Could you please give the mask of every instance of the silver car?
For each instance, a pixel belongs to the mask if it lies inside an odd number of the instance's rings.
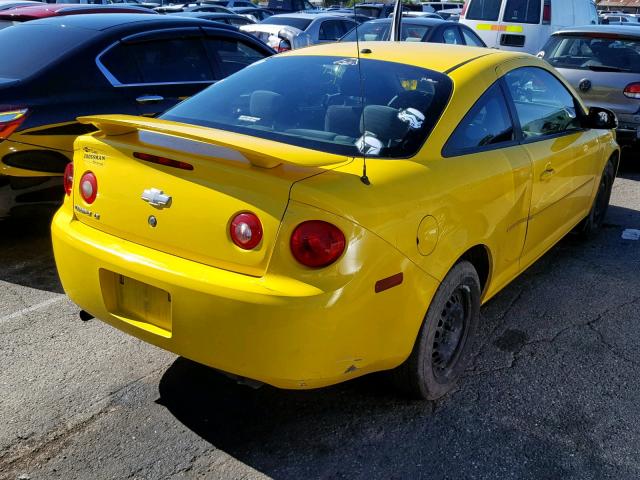
[[[561,30],[553,34],[538,55],[553,66],[574,86],[588,106],[597,106],[609,109],[617,114],[619,125],[617,131],[618,143],[628,146],[637,143],[640,136],[640,28],[625,26],[607,26],[601,25],[578,27]]]
[[[325,42],[335,42],[357,25],[355,21],[344,14],[327,12],[329,13],[297,13],[274,15],[257,24],[244,26],[240,29],[252,34],[279,52]]]

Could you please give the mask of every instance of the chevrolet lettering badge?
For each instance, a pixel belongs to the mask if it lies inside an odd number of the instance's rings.
[[[172,198],[171,196],[167,195],[161,190],[154,188],[149,189],[145,189],[143,193],[141,198],[146,202],[155,207],[160,208],[171,206],[170,205]]]

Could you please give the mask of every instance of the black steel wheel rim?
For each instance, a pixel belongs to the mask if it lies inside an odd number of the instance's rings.
[[[432,365],[434,376],[439,380],[446,380],[460,358],[460,354],[465,344],[472,311],[471,291],[466,285],[460,285],[454,291],[444,305],[437,323],[432,348]]]

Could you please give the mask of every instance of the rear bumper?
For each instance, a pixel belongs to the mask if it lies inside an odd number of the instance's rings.
[[[70,162],[72,159],[73,152],[65,150],[61,150],[42,146],[23,143],[9,139],[0,142],[0,174],[17,177],[62,177],[64,166],[61,171],[59,166],[63,164],[65,159]],[[38,160],[27,168],[21,168],[18,164],[5,163],[4,160],[7,156],[25,155],[26,157],[31,152],[36,152],[38,156]],[[47,161],[47,154],[49,154],[50,161]],[[38,164],[41,164],[42,168],[38,168]]]
[[[378,237],[368,232],[359,238],[357,252],[374,250],[379,253],[345,283],[336,284],[331,288],[320,288],[292,278],[268,274],[260,278],[234,273],[183,259],[123,240],[89,227],[74,219],[68,204],[55,215],[52,227],[54,253],[63,287],[70,298],[82,308],[98,318],[131,335],[187,358],[223,371],[283,388],[302,389],[326,386],[371,372],[396,367],[409,355],[427,306],[437,287],[437,282]],[[170,296],[170,326],[164,330],[123,316],[108,306],[110,302],[105,295],[105,273],[121,275],[168,292]],[[374,292],[375,281],[402,271],[405,279],[401,285],[379,293]]]

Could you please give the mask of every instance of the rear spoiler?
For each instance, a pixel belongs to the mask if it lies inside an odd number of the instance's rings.
[[[78,116],[78,122],[85,124],[92,124],[106,136],[116,136],[134,133],[140,130],[159,133],[230,149],[236,151],[246,158],[252,165],[264,168],[274,168],[281,164],[288,164],[307,167],[319,167],[337,164],[349,161],[350,157],[335,155],[290,145],[284,145],[279,142],[222,130],[159,119],[125,115]]]

